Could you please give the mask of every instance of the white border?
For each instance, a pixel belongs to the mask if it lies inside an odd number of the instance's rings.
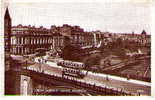
[[[153,13],[155,9],[155,7],[152,7],[152,21],[151,26],[152,26],[151,30],[152,40],[152,60],[151,58],[152,63],[152,97],[143,96],[139,97],[133,97],[123,96],[125,97],[120,96],[118,97],[114,96],[114,97],[109,96],[95,97],[85,97],[69,96],[62,96],[58,97],[54,96],[44,96],[43,98],[39,96],[26,96],[28,97],[20,96],[21,97],[14,96],[16,97],[9,96],[11,97],[2,96],[2,99],[16,99],[14,100],[20,99],[24,99],[26,100],[32,98],[32,99],[36,99],[43,100],[41,99],[52,100],[50,99],[57,100],[65,100],[63,99],[72,100],[87,99],[94,100],[98,99],[105,100],[117,99],[121,100],[120,99],[124,100],[125,99],[129,100],[134,99],[144,100],[149,99],[153,99],[155,96],[155,86],[153,86],[153,85],[155,82],[154,76],[153,78],[155,72],[155,68],[153,68],[153,67],[155,64],[153,60],[155,59],[155,54],[153,54],[154,50],[155,50],[154,39],[155,30],[154,25],[155,19],[155,14]],[[121,2],[138,3],[150,3],[155,6],[155,3],[151,0],[5,0],[6,3],[8,1],[11,3],[32,3],[49,2],[57,2],[61,3],[68,2],[93,2],[103,2],[107,3],[116,2]],[[3,17],[1,16],[0,17],[1,23],[0,32],[0,74],[1,72],[0,79],[0,94],[3,95],[4,85],[4,53],[4,45],[2,45],[3,41],[3,34],[2,36],[3,30],[3,20],[2,22]],[[1,1],[0,5],[1,9],[0,11],[1,15],[3,12],[2,5],[3,7],[3,3]],[[4,0],[2,0],[3,1],[4,3]]]

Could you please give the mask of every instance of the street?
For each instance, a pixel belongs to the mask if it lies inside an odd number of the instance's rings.
[[[151,83],[147,82],[145,82],[137,80],[131,80],[133,79],[128,80],[125,78],[123,78],[116,76],[109,75],[104,74],[100,74],[94,73],[89,71],[87,75],[82,79],[77,79],[77,81],[81,81],[87,83],[94,84],[100,86],[105,86],[109,88],[113,88],[123,90],[127,92],[132,92],[130,93],[137,94],[139,90],[140,91],[141,91],[140,95],[151,95]],[[50,62],[45,63],[47,64],[41,64],[42,68],[42,71],[43,69],[45,73],[49,73],[54,74],[60,76],[62,75],[62,71],[61,73],[62,68],[61,66],[57,66],[56,63]],[[36,64],[28,67],[35,69],[36,68],[37,70],[40,64]],[[107,77],[108,76],[108,80],[106,79]]]

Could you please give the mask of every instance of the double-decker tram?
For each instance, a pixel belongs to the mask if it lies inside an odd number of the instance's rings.
[[[58,62],[58,65],[63,67],[62,72],[62,76],[67,76],[79,78],[84,78],[85,74],[86,76],[86,72],[85,72],[81,69],[84,69],[85,65],[84,64],[80,62],[75,62],[66,60],[62,60]]]
[[[87,65],[86,63],[86,66],[83,62],[82,64],[84,58],[91,54],[98,53],[98,49],[100,46],[101,45],[97,46],[94,45],[88,46],[83,47],[77,44],[72,44],[70,38],[66,36],[65,38],[64,36],[64,46],[61,51],[62,52],[61,55],[62,53],[61,57],[64,59],[62,60],[57,63],[58,65],[63,67],[62,74],[62,76],[66,75],[67,76],[71,76],[80,78],[84,78],[85,75],[86,77],[87,72],[82,69],[86,69]]]

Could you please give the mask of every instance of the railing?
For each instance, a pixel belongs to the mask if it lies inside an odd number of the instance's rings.
[[[25,69],[24,68],[22,74],[25,74],[30,76],[34,78],[34,76],[35,76],[37,80],[50,82],[54,82],[58,81],[64,83],[64,82],[75,86],[76,87],[82,87],[88,91],[92,92],[96,94],[103,95],[137,95],[139,94],[134,94],[127,92],[123,90],[118,89],[104,86],[97,86],[96,84],[92,84],[81,80],[79,80],[76,78],[66,77],[68,76],[63,77],[59,75],[42,72]],[[44,79],[41,79],[42,78]],[[54,80],[56,81],[53,81]]]
[[[127,78],[130,79],[134,79],[148,82],[151,82],[151,78],[150,77],[146,77],[135,75],[129,74],[131,75],[127,74],[118,73],[118,71],[123,70],[125,68],[131,67],[130,66],[130,65],[138,62],[138,60],[135,61],[129,61],[125,63],[123,62],[117,65],[106,68],[102,70],[96,71],[95,72],[99,73],[103,73],[107,74],[114,75]],[[127,67],[124,67],[125,66]]]

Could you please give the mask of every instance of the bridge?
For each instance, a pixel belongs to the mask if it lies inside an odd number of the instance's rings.
[[[18,76],[20,80],[19,87],[19,94],[24,95],[34,95],[38,94],[49,95],[61,94],[84,95],[151,95],[151,85],[149,82],[145,82],[137,80],[128,80],[125,78],[114,76],[107,74],[92,73],[90,70],[84,78],[78,78],[67,76],[62,77],[62,67],[57,65],[56,63],[49,61],[45,63],[35,63],[31,61],[27,61],[25,65],[25,62],[21,58],[19,59],[15,58],[13,59],[18,61],[18,68],[13,68],[14,72],[18,73]],[[86,69],[81,71],[86,72]]]

